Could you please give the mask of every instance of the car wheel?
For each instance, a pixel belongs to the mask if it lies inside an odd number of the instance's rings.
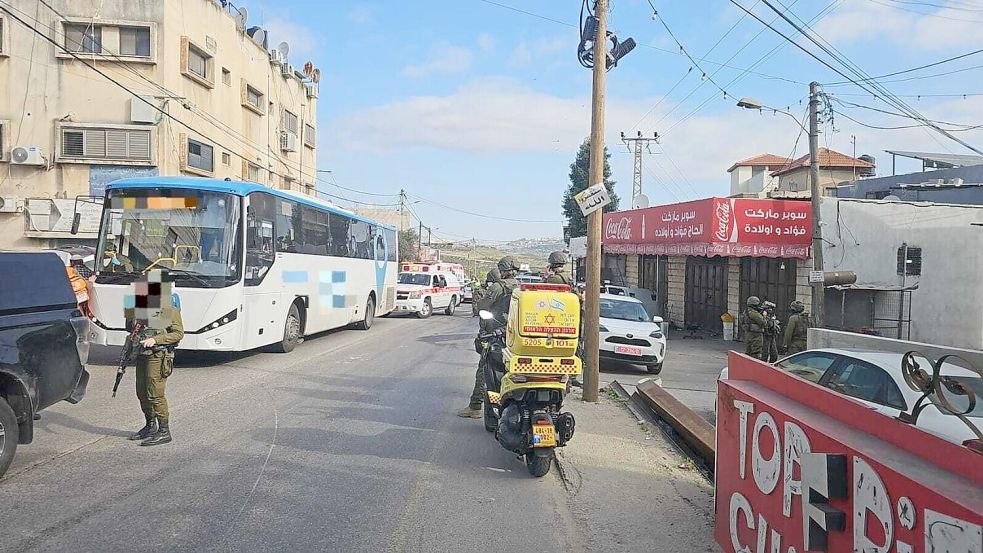
[[[285,322],[285,326],[282,340],[274,346],[277,352],[284,353],[288,353],[294,349],[302,340],[301,331],[301,320],[299,310],[295,304],[290,307]]]
[[[428,298],[424,300],[424,304],[420,311],[417,314],[418,318],[424,319],[429,318],[432,314],[433,310],[431,300],[432,299]]]
[[[446,316],[447,315],[453,315],[456,309],[457,305],[457,295],[452,296],[451,300],[444,312]]]
[[[648,365],[647,368],[648,373],[656,375],[660,374],[662,370],[663,365],[661,362],[653,365]]]
[[[19,431],[15,414],[3,398],[0,398],[0,476],[1,478],[11,463],[18,445]]]

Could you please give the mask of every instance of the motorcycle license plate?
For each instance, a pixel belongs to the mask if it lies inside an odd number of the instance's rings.
[[[642,351],[640,347],[622,346],[615,346],[615,352],[620,354],[624,354],[636,356],[642,356]]]
[[[554,426],[550,425],[533,425],[533,447],[556,447],[556,431]]]

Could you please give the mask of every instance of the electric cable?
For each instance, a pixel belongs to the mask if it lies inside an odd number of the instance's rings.
[[[886,77],[890,77],[907,73],[913,72],[947,63],[953,61],[975,55],[983,52],[983,49],[978,49],[973,51],[927,64],[912,68],[885,74],[870,78],[873,80],[880,80]],[[823,83],[823,86],[833,86],[853,84],[853,81],[838,81],[829,83]],[[978,68],[983,66],[976,66],[972,68]],[[971,68],[967,68],[959,71],[967,70]],[[918,77],[922,79],[927,77]]]

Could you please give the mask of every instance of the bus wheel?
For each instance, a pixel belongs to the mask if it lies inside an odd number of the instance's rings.
[[[299,311],[295,304],[290,307],[285,323],[283,338],[279,343],[274,345],[276,351],[283,353],[288,353],[294,349],[301,341],[301,321]]]
[[[371,327],[374,320],[375,312],[375,304],[374,299],[370,296],[367,300],[364,317],[362,321],[355,323],[354,328],[360,330],[369,330]]]

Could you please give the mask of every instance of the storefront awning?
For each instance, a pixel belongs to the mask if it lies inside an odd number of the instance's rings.
[[[812,238],[812,215],[810,203],[806,201],[733,198],[708,198],[700,200],[643,209],[606,213],[603,220],[603,248],[606,253],[623,254],[720,256],[738,257],[809,258]]]

